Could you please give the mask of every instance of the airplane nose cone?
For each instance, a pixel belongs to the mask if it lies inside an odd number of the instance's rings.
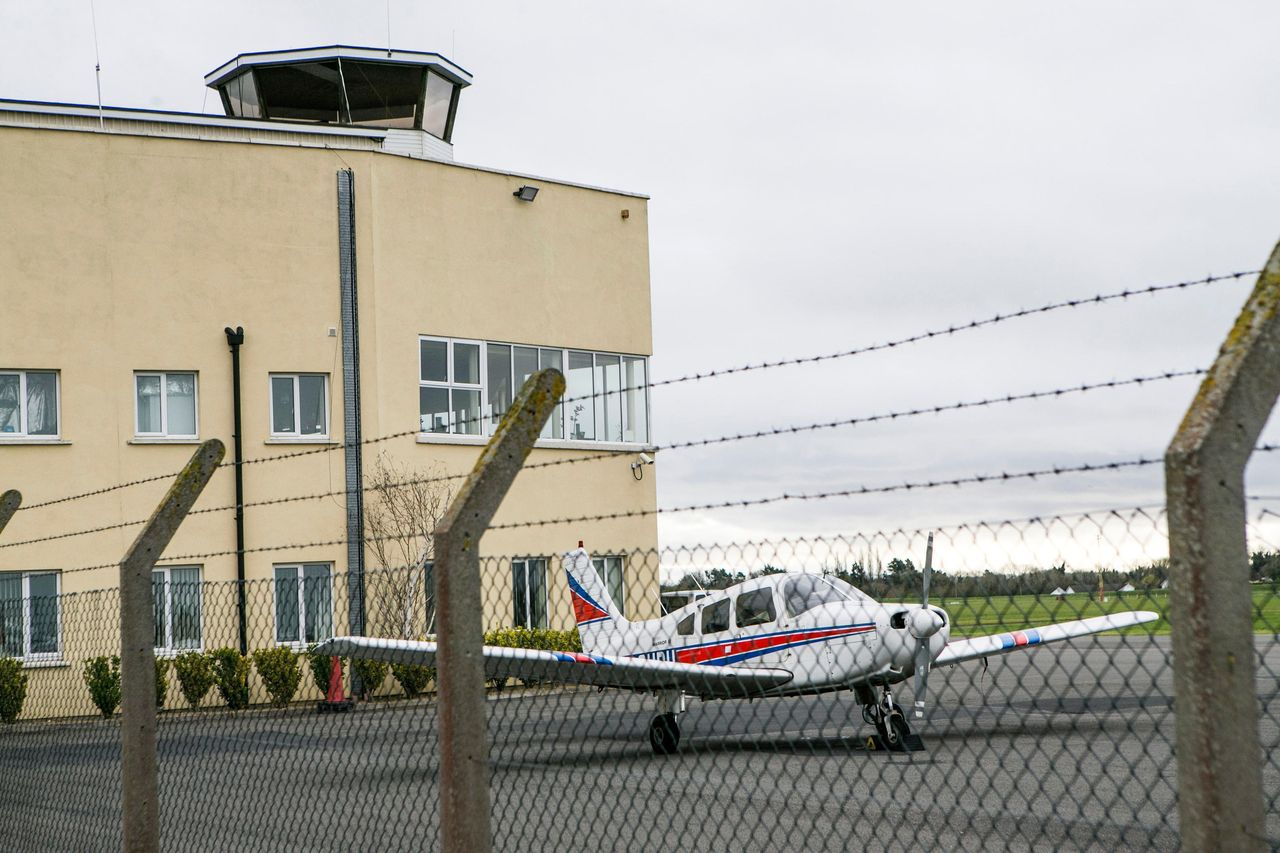
[[[913,611],[910,615],[908,625],[911,635],[918,639],[926,639],[937,633],[945,623],[943,617],[935,610],[921,607]]]

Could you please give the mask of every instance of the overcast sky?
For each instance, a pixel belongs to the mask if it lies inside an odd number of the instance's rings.
[[[442,52],[476,75],[462,98],[454,140],[457,160],[650,194],[655,379],[777,358],[843,350],[1047,302],[1260,267],[1280,234],[1280,79],[1273,53],[1280,6],[1272,2],[885,3],[391,2],[390,39],[394,47]],[[1252,284],[1251,279],[1019,321],[886,352],[653,390],[655,439],[662,443],[1207,366]],[[1196,380],[1182,381],[660,455],[655,467],[661,506],[918,481],[1160,455],[1194,392]],[[107,105],[221,112],[201,77],[238,53],[336,43],[386,45],[384,3],[96,0],[103,94]],[[660,523],[664,544],[927,526],[1163,502],[1161,468],[669,516]],[[95,100],[90,0],[0,1],[0,97],[88,103]],[[1280,496],[1280,453],[1253,462],[1249,492]]]

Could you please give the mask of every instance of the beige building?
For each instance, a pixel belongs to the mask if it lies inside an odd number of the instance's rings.
[[[157,647],[164,654],[243,643],[250,649],[355,631],[417,635],[429,630],[430,572],[417,555],[360,546],[384,493],[369,490],[381,475],[434,480],[415,492],[440,500],[469,469],[524,377],[540,367],[559,367],[569,390],[528,464],[586,460],[523,471],[495,519],[498,525],[651,510],[656,506],[653,470],[632,465],[651,447],[647,378],[651,339],[646,197],[455,163],[450,139],[469,73],[437,54],[348,48],[239,56],[205,78],[222,99],[227,117],[0,100],[0,171],[6,199],[0,217],[0,489],[20,489],[24,505],[0,536],[0,653],[22,658],[30,676],[27,715],[88,711],[80,673],[83,657],[112,653],[118,627],[116,592],[118,562],[168,486],[166,479],[110,488],[178,471],[203,439],[220,438],[235,461],[236,399],[232,349],[238,357],[244,547],[238,545],[236,466],[219,470],[161,560],[156,579]],[[556,555],[585,539],[631,617],[650,617],[658,605],[655,518],[641,516],[493,530],[484,538],[486,624],[572,627],[572,613]],[[235,584],[242,571],[246,592],[242,615]]]

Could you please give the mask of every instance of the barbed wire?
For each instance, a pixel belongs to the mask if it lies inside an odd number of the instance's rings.
[[[1254,270],[1208,276],[1204,278],[1060,301],[949,326],[945,329],[931,330],[875,344],[830,353],[769,361],[684,375],[668,379],[642,383],[617,390],[561,399],[559,405],[639,390],[657,388],[681,383],[744,373],[846,358],[987,327],[1017,319],[1054,312],[1062,309],[1098,305],[1139,296],[1180,290],[1243,278],[1261,272]],[[420,428],[352,441],[332,442],[319,447],[241,460],[242,465],[261,464],[365,446],[401,438],[424,434]],[[18,511],[28,511],[91,497],[160,480],[176,477],[179,472],[175,471],[22,506]],[[233,460],[219,464],[219,468],[234,467],[237,463]]]
[[[1070,394],[1117,388],[1204,374],[1206,369],[1178,370],[1127,379],[1082,384],[1049,390],[1004,395],[977,400],[930,406],[866,416],[678,442],[655,446],[655,451],[669,451],[870,423],[1046,398],[1057,398]],[[188,515],[207,514],[345,496],[350,491],[344,488],[335,490],[197,509]],[[122,529],[143,524],[146,518],[86,529],[0,544],[0,549],[10,548]],[[387,489],[398,489],[462,479],[469,477],[469,473],[416,477],[391,483],[362,487],[362,493]],[[526,464],[522,470],[531,470],[596,461],[631,454],[635,451],[606,451],[585,456]]]
[[[754,548],[815,542],[887,539],[922,536],[931,532],[947,536],[984,531],[995,533],[1003,529],[1029,525],[1049,526],[1112,517],[1128,522],[1140,516],[1154,524],[1167,515],[1165,505],[1152,503],[1140,505],[998,519],[983,519],[911,528],[904,527],[847,533],[819,534],[810,536],[709,543],[684,544],[656,548],[660,553],[737,548]],[[207,559],[217,557],[347,545],[351,541],[346,536],[334,539],[259,546],[241,550],[232,549],[160,557],[164,563]],[[66,574],[78,573],[118,567],[118,562],[70,568],[56,569]],[[361,537],[362,544],[405,538],[407,534],[401,532],[376,536]],[[1280,513],[1264,508],[1258,512],[1255,521],[1259,523],[1267,516],[1280,519]],[[419,567],[406,564],[393,567],[371,567],[364,570],[368,574],[380,571]],[[681,512],[687,508],[673,508],[657,512]],[[1264,446],[1257,449],[1278,450],[1280,446]],[[488,529],[498,529],[504,525],[495,525]],[[995,475],[995,479],[1003,479],[1002,475]],[[494,559],[492,555],[481,559]]]
[[[693,504],[677,507],[631,510],[599,514],[489,525],[488,530],[512,529],[673,514],[696,511],[754,507],[792,501],[809,501],[916,490],[925,490],[950,486],[958,487],[993,482],[1006,482],[1077,473],[1109,471],[1141,467],[1162,463],[1163,457],[1150,458],[1141,457],[1137,459],[1106,463],[1088,463],[1009,473],[983,474],[947,479],[903,483],[883,486],[866,486],[812,493],[789,493],[761,498]],[[1261,452],[1270,452],[1280,449],[1280,445],[1258,445],[1255,450]]]

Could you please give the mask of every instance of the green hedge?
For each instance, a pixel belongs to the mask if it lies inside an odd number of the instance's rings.
[[[248,675],[250,666],[249,659],[234,648],[224,647],[208,652],[211,663],[216,686],[228,708],[235,710],[246,708],[249,703]]]
[[[582,652],[581,639],[577,630],[562,631],[550,629],[534,629],[519,627],[492,630],[484,634],[484,645],[504,647],[571,652]],[[491,679],[499,690],[506,684],[507,678]],[[533,686],[540,682],[535,679],[520,679],[526,686]]]
[[[253,652],[252,658],[272,702],[277,707],[283,707],[293,699],[301,680],[301,672],[298,661],[298,654],[286,646],[277,646],[269,649],[260,649]]]
[[[210,656],[200,652],[192,651],[180,654],[174,660],[174,668],[183,696],[191,708],[197,708],[216,681]]]
[[[27,676],[23,671],[22,662],[14,658],[0,657],[0,721],[11,724],[20,713],[26,697]]]
[[[84,660],[83,679],[88,687],[92,701],[99,710],[104,718],[110,718],[120,704],[121,696],[120,656],[100,656]]]

